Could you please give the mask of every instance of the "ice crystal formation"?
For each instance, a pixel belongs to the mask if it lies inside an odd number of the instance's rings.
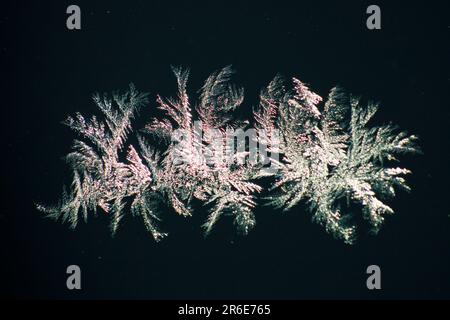
[[[199,101],[195,108],[197,118],[195,122],[193,113],[186,90],[188,72],[180,69],[174,69],[178,85],[178,95],[176,99],[169,99],[165,100],[158,96],[157,101],[160,107],[168,116],[164,119],[155,119],[145,127],[147,132],[158,135],[163,141],[170,141],[164,154],[162,178],[164,182],[164,190],[167,201],[177,213],[188,216],[192,214],[191,203],[194,198],[210,207],[209,215],[203,227],[208,234],[221,215],[225,213],[233,215],[235,224],[240,232],[245,234],[255,225],[255,219],[252,209],[255,205],[255,194],[260,191],[261,187],[251,181],[258,179],[258,166],[245,160],[247,154],[245,150],[233,147],[229,150],[229,138],[236,129],[243,129],[249,121],[233,121],[231,116],[234,110],[240,106],[244,99],[243,90],[230,84],[230,78],[233,72],[229,66],[212,74],[206,81],[201,90]],[[230,158],[224,155],[231,154]]]
[[[119,157],[131,128],[131,122],[137,109],[147,102],[147,95],[138,92],[132,84],[128,92],[121,94],[115,94],[110,98],[106,96],[94,95],[93,99],[105,117],[104,121],[99,121],[94,115],[90,120],[86,120],[81,114],[68,118],[64,123],[80,135],[85,141],[76,139],[73,144],[73,151],[67,155],[66,159],[73,170],[73,180],[70,193],[64,187],[61,201],[58,205],[51,207],[37,205],[39,209],[56,219],[61,218],[63,222],[68,221],[73,228],[77,225],[80,215],[87,221],[89,210],[95,213],[98,207],[112,216],[111,229],[114,235],[124,213],[126,198],[132,198],[131,207],[132,214],[141,216],[146,227],[156,240],[166,235],[158,231],[155,222],[159,219],[155,208],[161,197],[161,187],[157,181],[158,163],[158,154],[140,140],[142,156],[145,160],[145,164],[132,145],[128,147],[126,162],[122,162]]]
[[[232,69],[227,66],[209,76],[201,89],[197,101],[191,101],[187,93],[188,71],[173,67],[178,89],[176,97],[167,99],[157,96],[157,105],[165,114],[165,118],[154,118],[137,135],[137,145],[130,144],[127,137],[132,131],[132,121],[138,109],[148,103],[147,95],[137,91],[132,84],[126,93],[116,93],[111,96],[94,94],[94,102],[103,114],[103,120],[92,117],[88,120],[79,113],[63,122],[79,135],[66,159],[73,171],[73,180],[69,191],[64,188],[61,200],[54,206],[36,206],[50,217],[69,222],[71,227],[75,227],[81,217],[86,221],[90,212],[95,213],[99,209],[111,216],[111,231],[115,233],[125,213],[141,217],[146,228],[157,241],[167,234],[159,230],[158,222],[161,218],[161,205],[166,205],[182,216],[191,216],[199,203],[209,212],[202,229],[207,235],[222,215],[231,215],[238,231],[247,234],[255,225],[254,207],[263,188],[259,182],[261,177],[270,177],[272,181],[267,199],[261,202],[287,211],[303,201],[312,213],[315,221],[325,226],[327,231],[348,243],[352,243],[355,237],[357,212],[362,211],[362,217],[368,221],[375,232],[379,230],[385,215],[394,211],[381,200],[395,196],[394,186],[409,190],[403,177],[410,170],[386,165],[397,160],[398,154],[418,152],[415,136],[399,131],[392,125],[370,127],[369,122],[377,110],[377,105],[370,102],[366,107],[356,98],[337,88],[332,89],[325,103],[302,82],[294,77],[292,89],[286,89],[286,83],[278,76],[261,93],[259,106],[254,112],[255,136],[251,136],[249,142],[234,140],[237,133],[251,130],[250,121],[235,119],[234,112],[243,103],[244,91],[231,83]],[[252,145],[269,152],[258,153],[257,161],[252,161]],[[272,155],[281,155],[280,160]]]
[[[270,205],[288,210],[304,199],[313,215],[313,219],[324,226],[328,232],[348,243],[353,243],[355,233],[358,207],[362,208],[363,219],[368,220],[374,233],[378,232],[385,214],[393,213],[392,209],[380,200],[395,196],[394,187],[410,190],[402,176],[411,172],[405,168],[384,166],[386,161],[396,161],[399,154],[420,152],[414,142],[418,139],[414,135],[408,136],[406,132],[397,132],[396,127],[391,125],[368,127],[369,122],[379,107],[370,101],[365,107],[359,99],[347,94],[339,87],[333,88],[321,109],[322,98],[313,92],[299,80],[293,77],[293,90],[286,90],[280,77],[276,77],[261,94],[261,108],[255,115],[257,125],[269,131],[278,129],[280,133],[280,149],[284,156],[271,189],[277,192],[270,196]]]

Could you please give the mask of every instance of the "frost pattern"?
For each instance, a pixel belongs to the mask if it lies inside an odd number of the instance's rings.
[[[286,90],[280,77],[276,77],[261,94],[261,106],[255,117],[258,125],[270,131],[277,128],[281,134],[280,148],[284,156],[282,163],[271,188],[275,193],[268,197],[272,206],[289,210],[303,200],[307,203],[315,221],[325,226],[327,231],[348,243],[352,243],[355,237],[357,208],[361,208],[364,219],[368,220],[374,233],[378,231],[384,219],[384,215],[393,213],[392,209],[380,200],[395,196],[394,186],[409,190],[403,175],[410,173],[408,169],[397,167],[385,167],[386,161],[398,161],[397,156],[404,153],[416,153],[420,151],[415,143],[417,137],[413,135],[409,136],[404,132],[397,132],[396,127],[391,125],[369,127],[368,124],[379,107],[370,101],[367,106],[363,106],[358,98],[347,94],[339,87],[332,89],[323,107],[319,108],[322,98],[313,92],[299,80],[293,77],[293,90]]]
[[[246,235],[255,225],[254,209],[258,195],[263,189],[258,182],[261,177],[272,177],[267,204],[287,211],[304,200],[316,221],[324,226],[328,232],[350,244],[355,238],[357,211],[362,209],[362,217],[369,222],[374,232],[379,230],[385,215],[394,211],[381,200],[395,196],[394,186],[409,190],[403,176],[411,172],[404,168],[386,166],[403,153],[417,153],[416,137],[397,130],[393,125],[367,126],[379,106],[373,103],[363,106],[359,99],[346,93],[339,87],[332,89],[325,103],[300,80],[293,78],[293,89],[288,89],[279,75],[261,92],[259,108],[253,111],[257,138],[244,145],[230,143],[230,137],[240,130],[249,130],[249,121],[237,121],[234,112],[244,101],[244,90],[231,84],[232,69],[228,66],[213,73],[205,82],[193,108],[187,92],[188,70],[173,68],[178,88],[177,97],[167,99],[157,96],[157,106],[166,113],[164,118],[156,118],[149,122],[137,137],[138,145],[127,144],[128,135],[132,130],[132,121],[137,109],[148,103],[147,94],[139,93],[132,84],[126,93],[107,96],[94,95],[94,101],[105,119],[99,120],[94,116],[87,120],[79,113],[63,122],[82,137],[73,141],[73,150],[65,157],[74,172],[70,192],[64,188],[61,200],[56,206],[37,205],[38,209],[55,219],[67,221],[73,229],[81,218],[87,221],[89,211],[95,213],[98,208],[110,215],[112,234],[116,232],[123,216],[128,212],[143,219],[145,226],[157,242],[166,235],[158,227],[162,204],[170,206],[177,213],[183,216],[191,216],[197,203],[206,207],[208,216],[203,226],[205,234],[209,233],[223,214],[231,215],[238,231]],[[259,161],[249,161],[251,144],[263,145],[269,153],[282,155],[282,161],[270,158],[271,171],[266,171],[268,158],[260,154]]]
[[[245,234],[254,227],[255,221],[252,209],[255,205],[255,194],[261,191],[261,187],[252,182],[258,177],[258,167],[246,161],[247,152],[243,149],[232,147],[231,151],[228,147],[228,139],[235,130],[242,129],[247,125],[248,121],[232,121],[231,113],[242,104],[244,97],[243,89],[230,85],[230,79],[233,72],[229,66],[214,73],[208,78],[200,91],[200,99],[195,109],[198,121],[193,121],[194,117],[186,90],[188,71],[177,68],[173,69],[178,85],[178,95],[176,99],[163,99],[158,96],[157,101],[160,107],[168,116],[164,119],[155,119],[145,127],[147,132],[154,134],[169,142],[163,160],[166,197],[177,213],[187,216],[192,214],[191,204],[193,199],[198,200],[209,207],[209,216],[203,226],[207,235],[223,213],[233,215],[235,224],[239,231]],[[224,152],[232,155],[226,158]]]
[[[112,234],[116,232],[123,215],[126,198],[132,197],[131,212],[142,217],[145,225],[154,238],[158,240],[166,234],[159,232],[155,223],[159,218],[155,209],[160,198],[160,189],[155,172],[159,171],[157,165],[158,154],[142,144],[143,155],[146,161],[145,166],[132,144],[128,148],[125,163],[120,161],[119,154],[125,143],[128,134],[131,130],[131,122],[137,109],[147,102],[147,95],[138,92],[132,84],[125,94],[113,94],[112,99],[106,96],[94,95],[94,101],[105,117],[104,121],[100,121],[93,115],[89,121],[80,114],[68,118],[64,123],[81,136],[85,141],[75,140],[73,144],[73,151],[67,155],[66,159],[73,171],[73,180],[70,193],[64,187],[61,201],[57,206],[49,207],[40,205],[36,206],[52,218],[57,219],[61,218],[63,222],[68,221],[73,229],[77,226],[80,214],[86,222],[89,210],[95,213],[98,207],[112,216],[111,228]]]

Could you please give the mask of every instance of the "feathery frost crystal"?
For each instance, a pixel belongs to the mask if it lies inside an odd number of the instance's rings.
[[[394,186],[409,190],[403,177],[409,170],[402,168],[385,166],[387,161],[397,161],[398,154],[420,152],[415,144],[416,137],[396,130],[393,125],[370,127],[368,123],[377,110],[377,104],[362,105],[359,100],[337,87],[331,90],[326,102],[295,77],[292,89],[287,89],[280,77],[276,77],[260,94],[260,106],[254,112],[255,127],[251,128],[248,120],[236,120],[233,113],[243,102],[244,90],[231,84],[232,68],[226,67],[209,76],[200,91],[200,96],[196,104],[190,101],[187,91],[188,70],[173,68],[178,87],[177,97],[167,99],[157,96],[157,106],[167,114],[164,119],[153,119],[137,136],[138,146],[127,144],[128,135],[132,130],[132,120],[137,110],[148,103],[147,94],[139,93],[132,84],[126,93],[109,96],[94,95],[94,101],[105,117],[101,121],[94,116],[87,120],[80,114],[66,119],[65,124],[78,133],[81,138],[74,141],[73,150],[66,158],[73,171],[73,181],[69,192],[64,187],[62,198],[55,207],[37,205],[38,209],[55,219],[69,222],[72,228],[76,226],[80,217],[86,221],[89,212],[96,213],[97,208],[110,215],[112,234],[116,232],[123,215],[129,213],[142,218],[145,226],[156,241],[167,235],[158,228],[162,204],[170,206],[177,213],[184,216],[192,216],[194,202],[203,204],[209,213],[203,227],[207,235],[223,214],[231,215],[238,231],[246,235],[255,225],[254,207],[263,188],[259,183],[261,177],[272,177],[268,199],[261,201],[276,208],[291,209],[303,200],[313,214],[314,220],[325,226],[327,231],[348,243],[352,243],[355,238],[357,212],[362,210],[362,217],[368,220],[374,232],[379,230],[385,215],[394,211],[380,200],[395,196]],[[149,141],[156,141],[159,146],[155,147]]]
[[[404,132],[397,133],[393,125],[369,127],[368,123],[378,109],[377,104],[370,103],[366,106],[361,105],[359,99],[347,94],[339,87],[332,89],[321,111],[319,108],[322,98],[309,90],[307,86],[297,79],[293,79],[293,90],[285,90],[281,79],[277,76],[261,94],[261,107],[255,117],[258,125],[268,131],[278,129],[280,133],[280,149],[283,155],[282,163],[271,189],[278,192],[269,197],[272,206],[289,210],[304,199],[313,215],[314,220],[324,225],[327,231],[349,243],[353,242],[356,226],[355,219],[357,203],[362,208],[363,218],[368,220],[374,233],[378,231],[386,214],[393,213],[392,209],[379,199],[395,196],[394,186],[410,190],[402,176],[411,172],[403,168],[390,168],[383,165],[385,160],[395,161],[400,153],[414,153],[419,151],[414,142],[417,138]]]

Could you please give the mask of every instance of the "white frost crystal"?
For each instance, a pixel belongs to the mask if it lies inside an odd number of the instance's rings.
[[[255,226],[254,208],[259,194],[263,189],[258,183],[260,177],[273,177],[269,205],[287,210],[304,200],[313,214],[314,220],[324,225],[327,231],[349,243],[354,242],[356,209],[362,207],[363,218],[369,221],[374,232],[378,231],[386,214],[394,211],[380,200],[394,196],[394,186],[409,190],[403,177],[410,172],[406,169],[384,167],[388,162],[397,161],[398,154],[420,152],[415,144],[416,137],[398,131],[391,125],[369,127],[368,123],[377,110],[377,105],[370,103],[365,107],[354,97],[337,87],[331,91],[326,102],[321,106],[322,98],[297,79],[293,78],[293,89],[288,91],[280,77],[276,77],[260,94],[260,106],[254,113],[256,134],[247,142],[232,143],[237,133],[249,128],[249,121],[234,121],[233,112],[243,103],[244,90],[229,83],[233,70],[227,66],[209,76],[200,92],[200,98],[193,111],[187,92],[188,71],[177,68],[173,69],[178,85],[177,97],[168,99],[157,97],[158,107],[166,113],[166,118],[152,120],[144,129],[159,145],[154,148],[144,136],[138,135],[138,147],[127,143],[128,134],[132,131],[131,122],[137,109],[148,103],[147,95],[138,92],[132,84],[125,94],[115,94],[111,97],[95,95],[94,100],[104,116],[103,122],[94,116],[87,120],[79,114],[66,120],[65,124],[79,134],[82,139],[73,141],[73,151],[65,157],[73,170],[73,181],[69,193],[64,188],[62,198],[58,205],[51,207],[37,205],[38,209],[57,219],[69,222],[72,227],[77,226],[80,215],[86,222],[89,210],[95,213],[98,208],[112,216],[111,229],[115,233],[123,215],[128,212],[143,219],[144,224],[156,241],[167,235],[159,230],[160,204],[165,203],[185,217],[193,214],[192,204],[194,200],[205,205],[210,214],[203,226],[207,235],[223,214],[231,215],[238,230],[245,234]],[[256,162],[252,150],[257,145],[273,155],[281,155],[281,162],[276,157],[258,153]],[[125,145],[127,152],[122,161],[121,154]]]
[[[392,125],[369,127],[368,123],[377,110],[377,104],[369,103],[367,107],[362,106],[359,99],[347,94],[338,87],[332,89],[322,109],[318,107],[322,99],[297,79],[293,78],[294,90],[285,90],[281,79],[277,76],[261,94],[261,107],[256,117],[258,125],[269,130],[278,129],[281,134],[281,151],[285,157],[271,189],[278,192],[269,197],[271,205],[288,210],[303,200],[307,203],[315,221],[324,225],[327,231],[349,243],[353,242],[356,228],[355,219],[355,204],[362,206],[363,218],[368,220],[374,233],[378,231],[383,221],[384,214],[394,213],[392,209],[379,199],[394,197],[394,186],[409,190],[403,177],[409,170],[402,168],[388,168],[384,166],[386,160],[397,161],[398,154],[419,152],[415,142],[417,138],[404,132],[396,132],[396,128]]]

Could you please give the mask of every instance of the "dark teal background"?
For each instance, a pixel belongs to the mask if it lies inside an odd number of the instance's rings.
[[[366,28],[368,2],[352,1],[238,1],[181,2],[131,1],[33,1],[2,4],[1,17],[2,138],[1,267],[1,296],[18,298],[187,299],[232,298],[309,299],[321,298],[406,299],[450,298],[450,226],[449,193],[448,14],[443,2],[376,2],[382,10],[382,30],[371,31]],[[134,128],[140,128],[154,115],[156,92],[166,96],[176,94],[175,80],[170,70],[170,64],[191,67],[190,87],[192,99],[204,80],[214,70],[232,63],[237,72],[236,80],[247,91],[242,113],[247,116],[258,101],[258,92],[279,72],[287,77],[295,76],[306,82],[320,95],[326,96],[332,87],[339,84],[351,92],[382,103],[376,122],[391,121],[419,137],[424,156],[404,156],[402,164],[414,172],[408,178],[412,193],[399,192],[396,198],[388,202],[396,213],[388,217],[380,233],[374,237],[362,226],[358,242],[351,247],[335,240],[318,225],[311,223],[311,216],[302,204],[287,213],[259,207],[256,211],[257,228],[246,237],[236,236],[230,221],[222,219],[210,237],[204,239],[199,228],[207,213],[199,210],[193,218],[180,218],[170,211],[164,212],[164,227],[171,235],[157,245],[146,232],[140,219],[125,218],[115,239],[109,235],[109,218],[101,215],[71,231],[68,227],[44,218],[34,208],[34,202],[53,203],[60,195],[62,184],[70,183],[70,171],[61,158],[70,150],[74,134],[59,122],[78,111],[87,116],[97,112],[91,98],[92,93],[126,89],[131,81],[141,90],[150,93],[150,104],[140,112]],[[382,273],[382,291],[367,291],[365,269],[372,264],[380,265]],[[82,271],[82,291],[66,290],[66,266],[78,264]],[[79,4],[82,14],[82,30],[66,30],[66,7],[71,4]]]

